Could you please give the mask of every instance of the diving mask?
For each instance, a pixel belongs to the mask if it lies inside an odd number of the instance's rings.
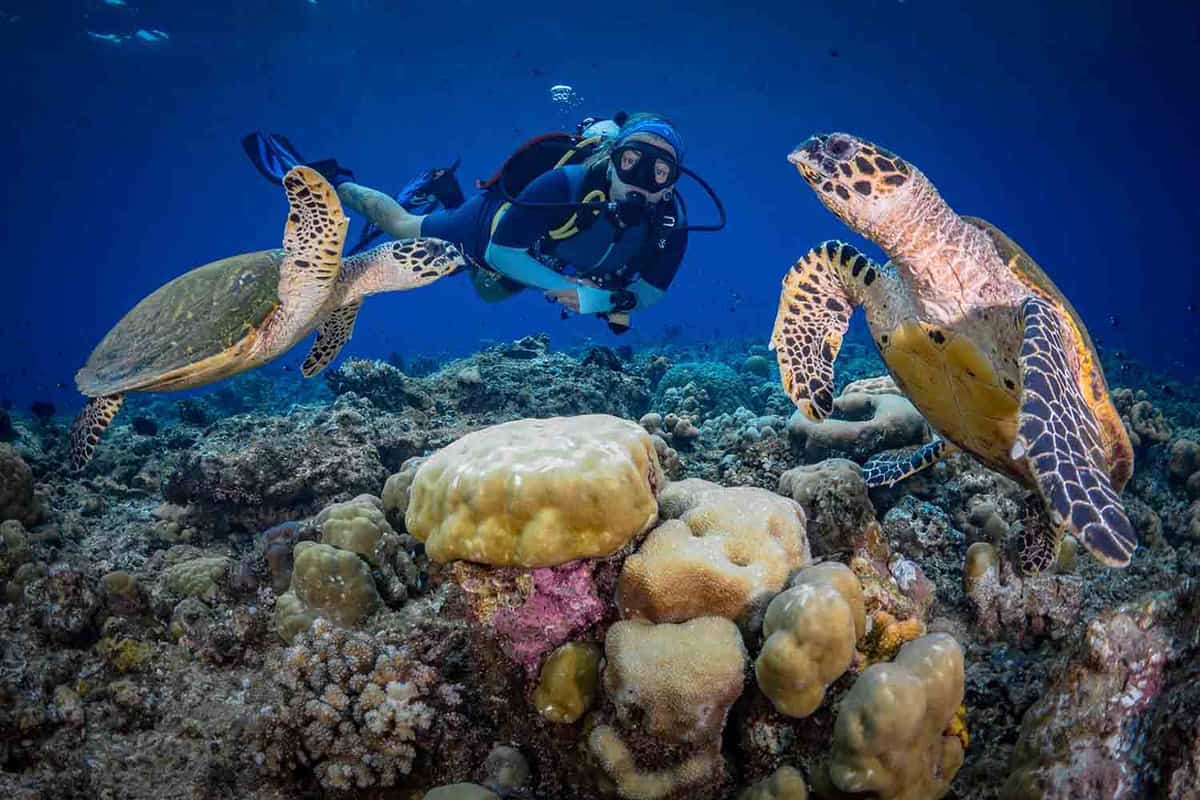
[[[676,159],[669,151],[646,142],[631,140],[620,144],[613,148],[610,158],[618,176],[622,182],[652,194],[659,192],[673,185],[679,178],[679,167]]]

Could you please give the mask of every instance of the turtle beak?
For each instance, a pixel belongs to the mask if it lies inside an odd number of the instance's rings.
[[[788,155],[789,162],[798,167],[803,166],[815,167],[819,162],[823,147],[824,140],[829,137],[821,135],[813,135],[795,147]]]

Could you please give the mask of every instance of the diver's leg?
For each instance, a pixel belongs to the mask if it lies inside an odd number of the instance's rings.
[[[423,217],[409,213],[396,200],[384,193],[352,182],[345,182],[336,187],[339,198],[344,205],[358,212],[383,231],[398,239],[414,238],[421,235],[421,222]]]

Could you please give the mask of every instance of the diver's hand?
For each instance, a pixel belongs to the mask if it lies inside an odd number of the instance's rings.
[[[550,290],[545,293],[546,298],[551,301],[562,305],[569,310],[578,313],[580,309],[580,301],[577,289],[564,289],[562,290]]]

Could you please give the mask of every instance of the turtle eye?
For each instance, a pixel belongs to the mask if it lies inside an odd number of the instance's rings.
[[[829,143],[827,149],[829,153],[837,157],[848,157],[852,148],[851,142],[847,138],[841,137],[833,137]]]

